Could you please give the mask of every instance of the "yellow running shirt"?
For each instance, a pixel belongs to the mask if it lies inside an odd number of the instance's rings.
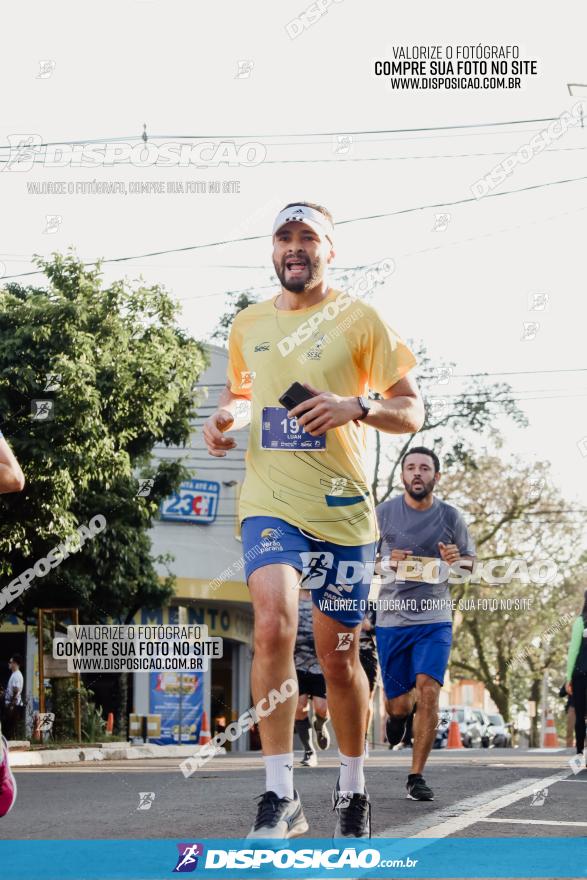
[[[323,301],[303,310],[278,310],[275,305],[276,297],[247,307],[235,316],[229,339],[228,379],[232,393],[252,400],[250,433],[246,461],[246,475],[240,496],[239,521],[251,516],[276,516],[319,538],[345,546],[362,545],[378,539],[378,528],[366,467],[366,426],[352,421],[326,433],[324,450],[307,451],[314,438],[287,419],[287,409],[280,408],[279,398],[295,380],[345,397],[366,395],[369,388],[381,394],[396,383],[417,363],[413,354],[396,333],[383,322],[373,307],[352,297],[349,293],[331,289]]]

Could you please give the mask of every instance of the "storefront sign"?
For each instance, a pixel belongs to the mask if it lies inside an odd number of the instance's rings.
[[[181,484],[178,491],[163,501],[160,510],[161,519],[165,520],[205,524],[214,522],[217,513],[220,488],[219,482],[193,479]]]

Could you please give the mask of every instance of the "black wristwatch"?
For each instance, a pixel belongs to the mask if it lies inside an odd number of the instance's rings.
[[[370,411],[371,407],[368,399],[358,395],[357,399],[360,406],[362,410],[362,414],[358,417],[357,421],[364,420],[368,415]]]

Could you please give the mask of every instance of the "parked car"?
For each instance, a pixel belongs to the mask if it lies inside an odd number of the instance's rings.
[[[512,738],[510,730],[511,725],[505,723],[501,714],[489,714],[491,743],[493,747],[512,747]]]
[[[433,744],[433,748],[439,749],[446,748],[448,739],[448,731],[451,718],[451,714],[445,709],[439,711],[439,719]]]
[[[482,710],[475,710],[467,706],[450,706],[447,711],[449,715],[449,723],[452,718],[452,711],[455,710],[456,715],[456,719],[459,724],[461,739],[463,746],[467,748],[481,748],[485,740],[489,746],[489,741],[487,732],[488,726],[481,715],[477,717],[476,713]]]
[[[488,748],[492,742],[492,726],[489,716],[482,710],[461,706],[452,706],[440,710],[438,723],[433,747],[439,749],[447,747],[449,727],[455,709],[455,717],[458,722],[463,746],[467,748]]]
[[[491,722],[489,717],[485,711],[478,709],[473,709],[473,713],[478,723],[481,735],[481,744],[483,748],[489,748],[491,741]]]

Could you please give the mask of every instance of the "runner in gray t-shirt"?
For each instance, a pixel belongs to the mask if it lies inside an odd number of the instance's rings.
[[[317,656],[314,636],[313,605],[310,592],[302,589],[300,593],[298,629],[294,651],[294,660],[299,690],[295,718],[295,729],[303,745],[304,753],[301,766],[312,767],[317,766],[318,762],[312,739],[312,733],[310,725],[310,700],[312,701],[313,719],[313,726],[319,748],[323,750],[327,749],[330,743],[330,735],[327,724],[328,718],[328,708],[326,696],[326,682]]]
[[[439,545],[456,545],[462,557],[474,557],[475,547],[460,512],[450,505],[436,498],[430,492],[431,506],[427,509],[416,509],[406,502],[404,495],[399,495],[377,506],[377,514],[381,535],[378,550],[382,557],[389,558],[395,548],[410,552],[404,566],[400,566],[393,580],[382,585],[379,595],[377,622],[378,626],[387,627],[405,626],[452,621],[451,599],[448,581],[449,566],[442,561]],[[423,557],[426,561],[422,567],[423,579],[418,575],[418,567],[410,562],[409,556]]]
[[[408,798],[419,800],[433,800],[433,792],[425,783],[422,773],[433,742],[438,720],[438,700],[449,657],[452,638],[452,611],[448,581],[449,567],[458,561],[461,569],[473,564],[475,545],[458,510],[434,497],[434,488],[440,477],[439,460],[434,452],[424,447],[415,447],[407,452],[402,459],[403,494],[378,505],[377,514],[381,535],[378,549],[384,577],[377,604],[377,644],[388,713],[387,738],[391,746],[402,741],[407,719],[416,703],[412,768],[407,782]],[[393,565],[395,574],[388,571]]]

